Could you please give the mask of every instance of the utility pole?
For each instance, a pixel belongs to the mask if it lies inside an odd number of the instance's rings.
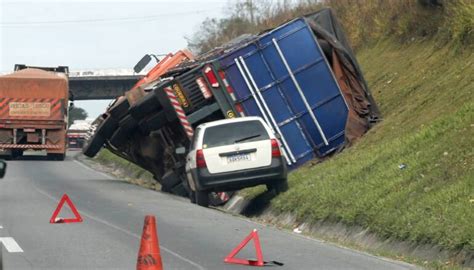
[[[246,5],[250,15],[250,20],[252,24],[255,24],[254,17],[254,10],[253,1],[251,0],[247,0],[246,3]]]

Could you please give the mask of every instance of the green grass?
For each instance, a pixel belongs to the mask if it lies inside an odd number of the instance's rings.
[[[302,222],[332,221],[365,227],[383,237],[409,241],[421,244],[435,244],[451,250],[464,250],[474,252],[474,59],[473,51],[455,55],[449,48],[437,48],[431,43],[415,43],[401,47],[393,42],[385,41],[359,51],[358,57],[367,80],[383,114],[384,121],[378,124],[352,147],[320,164],[306,166],[289,175],[290,190],[272,200],[269,205],[275,213],[292,213]],[[244,190],[244,196],[252,197],[263,189]],[[399,169],[399,164],[406,164],[406,169]]]
[[[154,181],[153,176],[151,173],[136,165],[114,154],[107,149],[103,148],[97,155],[94,159],[101,164],[109,168],[107,171],[114,174],[118,177],[123,178],[129,182],[135,184],[151,189],[160,190],[161,188],[160,184],[155,180]]]

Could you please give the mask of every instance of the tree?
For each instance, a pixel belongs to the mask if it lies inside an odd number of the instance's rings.
[[[75,120],[84,120],[88,117],[88,113],[82,108],[73,106],[69,112],[69,116],[68,125],[71,126]]]

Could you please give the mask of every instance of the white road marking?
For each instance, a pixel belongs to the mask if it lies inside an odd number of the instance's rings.
[[[3,229],[3,226],[0,225],[0,229]]]
[[[14,239],[15,238],[9,237],[0,237],[0,242],[3,243],[3,244],[8,252],[13,253],[23,252],[23,250]]]

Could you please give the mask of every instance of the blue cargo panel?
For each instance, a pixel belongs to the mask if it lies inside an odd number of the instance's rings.
[[[348,111],[347,106],[331,70],[310,28],[304,19],[297,19],[262,35],[256,40],[220,57],[217,61],[221,69],[225,72],[227,80],[234,89],[237,101],[241,104],[246,114],[262,117],[281,137],[280,141],[283,147],[290,168],[294,168],[317,156],[323,156],[338,148],[345,141],[344,134]]]

